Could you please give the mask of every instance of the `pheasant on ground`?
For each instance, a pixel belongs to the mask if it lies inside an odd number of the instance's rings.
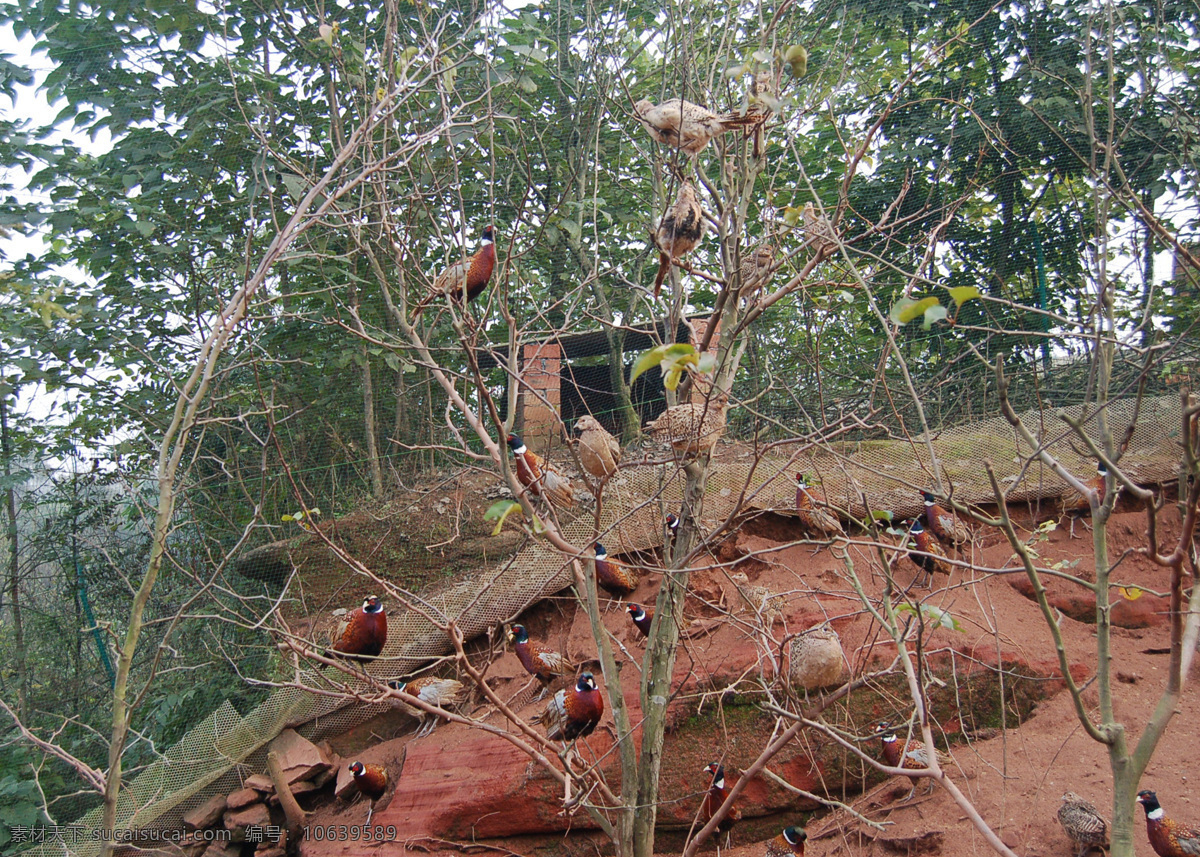
[[[787,827],[777,836],[768,842],[763,857],[788,857],[793,854],[797,857],[803,857],[805,850],[805,842],[808,836],[803,828],[793,827]]]
[[[547,739],[568,742],[590,735],[603,716],[604,708],[603,699],[591,673],[582,673],[572,687],[558,691],[536,721],[547,729]]]
[[[655,141],[667,146],[680,149],[692,158],[698,155],[714,137],[739,127],[755,125],[764,121],[768,114],[760,110],[752,111],[742,115],[732,113],[717,114],[701,106],[677,97],[656,105],[645,99],[639,100],[634,106],[634,114]]]
[[[680,457],[694,457],[712,450],[726,429],[726,412],[728,405],[728,395],[722,394],[706,401],[676,405],[666,409],[658,418],[646,424],[645,429],[655,441],[670,444]]]
[[[464,685],[458,680],[433,676],[427,676],[410,681],[389,681],[387,686],[417,698],[426,703],[443,709],[456,703]],[[400,702],[404,710],[418,719],[418,729],[413,738],[421,738],[430,734],[438,724],[439,717],[426,711]]]
[[[797,514],[802,526],[812,535],[822,538],[845,536],[845,532],[839,519],[828,511],[819,507],[810,492],[806,476],[802,473],[797,473],[796,504]]]
[[[643,638],[648,638],[651,626],[654,616],[654,610],[647,610],[638,604],[628,603],[626,609],[633,623]]]
[[[746,573],[741,571],[730,574],[730,579],[734,584],[743,600],[757,616],[760,616],[768,628],[782,617],[786,602],[784,596],[775,593],[767,587],[752,585]]]
[[[348,767],[361,794],[368,799],[370,803],[365,825],[369,825],[376,803],[385,795],[389,782],[389,777],[386,769],[382,765],[366,764],[359,761],[354,761]]]
[[[929,756],[922,740],[912,740],[905,743],[900,742],[895,729],[889,722],[880,722],[874,731],[881,736],[883,763],[891,767],[912,770],[922,770],[930,767]],[[954,762],[949,755],[938,749],[933,748],[940,769],[947,770]],[[903,800],[908,800],[915,791],[916,785],[914,780],[913,787]],[[934,784],[932,778],[927,785],[927,791],[932,791]]]
[[[554,465],[527,448],[519,436],[509,435],[507,442],[513,454],[517,479],[534,497],[545,497],[551,505],[567,510],[575,508],[574,491],[569,479],[560,473]]]
[[[1154,791],[1143,790],[1138,792],[1137,802],[1141,804],[1146,814],[1147,830],[1148,837],[1154,851],[1160,857],[1198,857],[1200,853],[1200,827],[1185,825],[1166,817]]]
[[[440,297],[447,296],[456,304],[461,306],[477,297],[486,287],[493,273],[495,262],[494,229],[490,224],[483,231],[480,247],[472,257],[460,261],[447,268],[436,278],[429,294],[415,307],[413,315],[414,322],[428,306]]]
[[[913,541],[914,549],[909,551],[908,556],[914,563],[926,573],[926,585],[931,587],[934,573],[951,574],[951,567],[944,551],[924,527],[919,518],[912,522],[909,533]]]
[[[702,240],[707,230],[707,225],[695,187],[690,181],[683,181],[673,206],[661,220],[654,234],[655,243],[659,250],[659,264],[654,287],[654,296],[659,297],[662,284],[670,268],[672,261],[681,258],[692,251]]]
[[[712,781],[702,803],[699,821],[701,825],[707,825],[728,797],[728,791],[725,786],[725,775],[723,765],[717,762],[711,762],[704,770],[712,775]],[[741,818],[741,811],[737,806],[732,806],[715,828],[718,834],[725,833],[725,847],[730,847],[731,841],[731,830]],[[720,848],[718,835],[718,851],[719,855]]]
[[[1062,802],[1057,813],[1058,819],[1064,830],[1077,849],[1076,857],[1082,857],[1089,851],[1096,848],[1108,850],[1109,845],[1108,824],[1092,803],[1073,792],[1067,792],[1062,797]]]
[[[624,563],[608,559],[607,551],[601,543],[595,543],[594,548],[595,557],[594,562],[597,586],[613,597],[620,598],[627,596],[636,589],[639,581],[639,574],[635,568]]]
[[[935,496],[929,492],[922,492],[925,509],[925,526],[942,544],[951,547],[958,547],[971,541],[971,532],[965,523],[959,520],[955,514],[938,504]]]
[[[550,686],[556,679],[574,674],[576,667],[566,656],[546,646],[531,642],[525,627],[520,624],[514,624],[509,629],[508,638],[513,645],[519,660],[526,671],[541,683],[542,690],[537,699],[544,697]]]
[[[580,434],[578,448],[581,463],[585,471],[597,479],[606,480],[612,477],[617,471],[621,455],[621,448],[618,440],[603,427],[600,422],[590,415],[585,415],[577,420],[574,427],[574,432]]]
[[[364,664],[374,660],[382,651],[387,641],[387,618],[380,599],[373,595],[365,598],[361,608],[352,612],[339,627],[335,633],[335,641],[328,652],[324,653],[326,657],[342,657]]]
[[[788,679],[792,687],[809,691],[840,684],[845,658],[839,635],[833,628],[826,625],[819,625],[794,637],[791,642],[788,653]]]

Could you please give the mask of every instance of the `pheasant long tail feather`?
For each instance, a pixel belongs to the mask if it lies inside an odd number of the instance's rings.
[[[654,297],[657,298],[660,294],[662,284],[666,277],[670,267],[670,258],[667,254],[660,251],[659,258],[659,266],[655,281],[654,290]]]

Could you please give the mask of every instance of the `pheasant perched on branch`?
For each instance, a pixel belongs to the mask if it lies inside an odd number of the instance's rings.
[[[654,616],[654,611],[645,609],[640,605],[632,603],[627,603],[626,608],[633,623],[643,638],[648,638],[651,626]]]
[[[679,149],[692,158],[698,155],[714,137],[739,127],[756,125],[766,120],[769,114],[762,110],[751,111],[744,115],[734,113],[718,114],[686,100],[675,98],[656,106],[644,98],[634,104],[634,114],[654,140],[664,145]]]
[[[690,181],[683,181],[673,206],[660,222],[654,235],[655,243],[659,250],[659,266],[655,281],[654,296],[659,297],[662,284],[668,273],[672,260],[681,258],[696,248],[703,238],[707,230],[707,225],[695,187]]]
[[[629,595],[636,589],[639,581],[639,576],[636,569],[626,564],[613,560],[609,560],[607,552],[602,544],[596,542],[594,546],[595,558],[594,562],[597,586],[615,598],[621,598]]]
[[[603,699],[591,673],[582,673],[573,687],[557,692],[536,722],[547,728],[547,739],[567,742],[590,735],[603,716],[604,708]]]
[[[682,404],[668,408],[656,419],[647,423],[644,429],[657,441],[670,444],[678,455],[685,457],[693,457],[712,450],[726,429],[726,412],[728,405],[728,395],[722,394],[704,402]]]
[[[495,263],[494,228],[489,225],[483,231],[480,247],[470,259],[461,260],[444,270],[436,279],[430,292],[414,309],[413,318],[415,322],[429,305],[440,297],[447,296],[455,303],[461,306],[477,297],[487,286],[492,275]]]
[[[597,479],[606,480],[612,477],[617,471],[621,453],[619,441],[603,427],[600,422],[590,415],[585,415],[577,420],[574,427],[574,432],[580,434],[578,449],[581,463],[585,471]]]
[[[838,247],[838,240],[837,233],[824,215],[818,212],[811,202],[806,202],[802,208],[802,213],[805,241],[805,245],[817,253],[832,253]]]
[[[1154,791],[1143,790],[1138,792],[1137,802],[1141,804],[1146,815],[1148,837],[1154,851],[1160,857],[1195,857],[1200,854],[1200,828],[1187,826],[1166,817]]]
[[[524,669],[544,686],[538,699],[544,697],[550,686],[556,679],[573,674],[577,666],[560,653],[540,644],[530,642],[526,628],[520,624],[514,624],[509,628],[508,637]]]
[[[382,651],[387,639],[387,618],[379,597],[371,595],[365,599],[361,608],[352,612],[335,634],[337,638],[330,650],[324,653],[326,657],[343,657],[361,663],[367,663],[375,659]]]
[[[1106,821],[1098,812],[1093,804],[1073,792],[1068,792],[1062,796],[1062,803],[1057,813],[1058,820],[1066,833],[1078,850],[1076,857],[1081,857],[1089,851],[1096,848],[1108,850],[1109,845],[1108,826]]]
[[[951,568],[944,551],[931,536],[918,517],[911,525],[909,532],[914,544],[914,549],[909,551],[908,556],[913,562],[926,573],[926,585],[932,585],[934,573],[951,574]]]
[[[776,254],[775,248],[769,244],[763,244],[748,254],[743,255],[740,268],[740,295],[746,301],[751,303],[770,281],[772,274],[771,270]]]
[[[899,741],[896,731],[889,722],[880,722],[876,728],[876,734],[880,734],[882,745],[882,760],[888,766],[912,770],[926,769],[930,767],[929,756],[922,740],[913,740],[903,744]],[[950,756],[935,748],[934,752],[939,765],[944,771],[954,762]],[[916,786],[914,781],[913,787],[905,798],[905,800],[912,796]],[[927,785],[930,792],[933,787],[932,779]]]
[[[828,537],[845,536],[845,532],[838,518],[827,511],[817,506],[809,490],[807,479],[803,473],[797,473],[796,505],[798,517],[803,527],[812,535],[819,537]]]
[[[946,509],[938,504],[934,495],[929,492],[922,492],[925,509],[925,522],[927,530],[933,533],[936,538],[945,545],[955,547],[968,543],[971,539],[971,532],[964,522],[960,521],[954,513]]]
[[[432,676],[427,676],[409,682],[401,681],[388,681],[389,687],[416,697],[422,701],[434,706],[445,708],[456,703],[463,688],[463,684],[457,680]],[[424,737],[432,732],[438,724],[438,717],[420,709],[401,703],[405,711],[418,719],[419,725],[414,738]]]
[[[793,854],[797,857],[803,857],[805,850],[805,842],[808,836],[803,828],[788,827],[773,839],[769,841],[764,852],[764,857],[788,857]]]
[[[384,795],[389,784],[389,777],[386,769],[382,765],[366,764],[359,761],[354,761],[347,767],[351,773],[360,793],[369,800],[370,804],[365,825],[369,825],[376,804]]]
[[[574,491],[568,478],[559,473],[555,466],[527,448],[519,436],[509,435],[507,442],[513,453],[517,478],[534,497],[544,497],[554,506],[568,510],[575,507]]]
[[[712,781],[702,803],[699,821],[701,825],[706,825],[712,818],[728,796],[728,791],[725,786],[725,774],[723,766],[717,762],[712,762],[703,769],[712,775]],[[716,826],[716,832],[726,834],[726,848],[730,847],[731,839],[731,830],[741,818],[741,810],[735,806],[731,806],[725,816]]]

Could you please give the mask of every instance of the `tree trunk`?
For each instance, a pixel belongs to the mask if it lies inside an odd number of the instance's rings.
[[[18,682],[18,712],[23,721],[29,722],[28,691],[29,687],[19,586],[19,574],[20,568],[18,542],[17,513],[15,499],[15,488],[12,481],[12,452],[7,421],[7,400],[0,396],[0,449],[3,455],[6,486],[5,494],[9,548],[9,597],[12,610],[15,654]]]

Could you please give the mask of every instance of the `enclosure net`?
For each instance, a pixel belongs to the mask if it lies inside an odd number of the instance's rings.
[[[983,462],[990,462],[1010,501],[1047,501],[1072,490],[1044,465],[1030,459],[1032,451],[1001,418],[956,427],[930,436],[818,446],[795,443],[757,448],[740,441],[722,444],[714,461],[702,514],[704,522],[718,522],[739,508],[788,513],[794,506],[795,472],[804,471],[819,481],[829,503],[859,518],[868,506],[900,516],[913,516],[921,510],[920,490],[940,484],[961,503],[995,502]],[[310,739],[341,734],[386,709],[384,705],[349,704],[286,687],[243,718],[226,701],[161,759],[128,783],[121,799],[118,828],[180,828],[182,814],[216,794],[236,788],[244,774],[265,769],[266,746],[284,727],[293,726]],[[534,540],[504,563],[481,571],[426,597],[427,609],[442,620],[454,620],[467,640],[515,617],[534,602],[571,584],[570,558]],[[662,544],[664,515],[679,508],[684,480],[676,466],[636,465],[622,470],[605,491],[598,536],[614,554],[650,550]],[[1120,400],[1110,404],[1105,414],[1114,436],[1121,437],[1128,426],[1134,426],[1120,466],[1144,485],[1174,479],[1179,461],[1180,401],[1176,395],[1142,400]],[[381,678],[409,675],[452,648],[445,634],[417,612],[389,614],[389,643],[371,672]],[[1044,447],[1070,471],[1084,478],[1095,474],[1095,460],[1068,431],[1065,414],[1095,429],[1096,411],[1073,408],[1024,412],[1022,419]],[[69,831],[29,852],[38,857],[69,854],[91,857],[101,845]],[[564,524],[563,536],[586,552],[597,536],[591,511]],[[99,810],[77,820],[71,829],[89,831],[99,826]]]

